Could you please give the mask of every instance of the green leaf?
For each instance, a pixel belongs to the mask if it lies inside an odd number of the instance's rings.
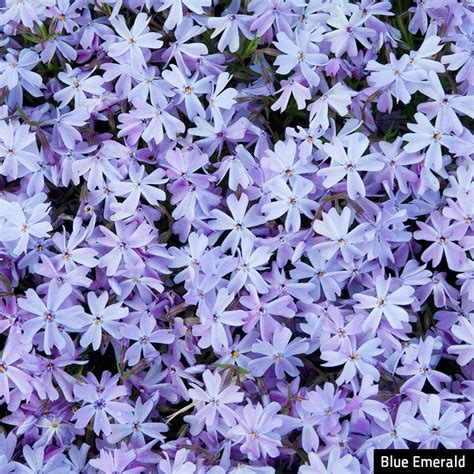
[[[227,369],[235,367],[233,364],[212,364],[216,367],[220,368]],[[239,366],[239,373],[246,375],[251,373],[252,372],[245,369],[244,369]]]
[[[47,29],[45,24],[43,22],[40,26],[40,28],[43,38],[47,38],[49,34],[48,30]]]
[[[41,42],[41,38],[39,38],[35,36],[27,34],[22,34],[22,36],[24,39],[36,44],[38,44]]]
[[[410,50],[411,50],[415,49],[413,37],[408,31],[404,22],[400,15],[396,15],[396,21],[397,25],[399,28],[406,43],[410,46]]]
[[[241,58],[245,59],[250,57],[256,50],[258,46],[260,39],[258,36],[253,39],[247,42],[247,44],[242,48],[242,52],[240,54]]]
[[[17,104],[16,107],[16,109],[19,114],[25,121],[29,121],[29,118],[20,105]]]

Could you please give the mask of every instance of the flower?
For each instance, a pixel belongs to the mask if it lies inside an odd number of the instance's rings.
[[[17,256],[27,252],[27,250],[33,246],[34,242],[49,236],[49,232],[52,231],[52,226],[48,220],[49,204],[40,201],[45,196],[38,195],[25,201],[21,204],[17,202],[10,202],[0,199],[0,223],[1,233],[0,240],[5,244],[12,249],[12,253]]]
[[[40,158],[35,149],[36,137],[34,133],[30,133],[30,127],[24,124],[16,126],[11,122],[7,124],[5,121],[0,121],[0,136],[2,137],[0,143],[0,157],[4,158],[0,173],[10,179],[17,179],[20,175],[24,175],[38,170]]]
[[[363,331],[370,331],[374,332],[378,327],[382,316],[387,320],[391,327],[397,329],[401,329],[404,323],[409,322],[409,317],[407,311],[399,306],[412,304],[413,300],[414,290],[411,286],[405,285],[401,286],[394,291],[390,293],[391,276],[386,280],[382,274],[375,278],[375,295],[370,295],[362,293],[355,294],[354,297],[358,302],[355,308],[360,309],[371,309],[370,313],[364,321],[363,326]]]
[[[244,396],[237,386],[233,385],[223,386],[223,382],[221,377],[217,372],[213,373],[207,369],[203,374],[203,379],[207,390],[205,391],[195,384],[191,383],[192,388],[188,391],[193,401],[198,401],[196,417],[201,420],[205,421],[207,427],[212,427],[215,423],[218,415],[220,415],[228,426],[234,426],[236,418],[235,411],[227,405],[241,402]]]
[[[67,73],[59,73],[58,78],[64,83],[68,85],[68,87],[62,89],[54,94],[54,99],[60,102],[59,108],[63,108],[73,100],[75,108],[86,105],[87,99],[86,93],[93,95],[101,95],[104,91],[102,85],[104,81],[99,75],[92,76],[94,69],[88,72],[82,72],[79,68],[73,69],[67,64]]]
[[[283,379],[286,373],[291,376],[295,376],[299,373],[297,368],[303,365],[302,361],[294,355],[305,353],[309,347],[308,342],[300,338],[297,338],[290,342],[291,336],[291,332],[287,327],[279,326],[273,331],[272,342],[262,340],[253,344],[251,349],[253,353],[263,355],[252,360],[249,365],[252,374],[258,377],[263,375],[270,367],[274,366],[275,372],[278,379]]]
[[[283,424],[282,420],[277,414],[281,407],[274,401],[264,407],[258,402],[254,407],[250,402],[238,411],[238,424],[229,430],[229,437],[239,443],[243,443],[240,447],[240,451],[248,456],[250,460],[256,460],[268,456],[274,458],[278,455],[281,444],[280,437],[274,430],[278,428]]]
[[[436,117],[435,127],[445,133],[452,132],[459,136],[463,131],[463,126],[457,114],[458,113],[464,114],[472,118],[474,117],[474,100],[468,96],[446,94],[437,75],[434,71],[429,71],[429,86],[424,86],[420,89],[430,98],[435,100],[419,105],[418,110],[426,116],[430,120]]]
[[[202,322],[194,328],[193,333],[200,337],[198,345],[201,347],[209,347],[210,344],[215,350],[219,350],[223,347],[228,346],[228,340],[227,331],[229,326],[241,326],[244,322],[245,313],[241,310],[235,310],[225,311],[234,298],[234,293],[228,293],[227,288],[222,288],[218,291],[211,307],[204,303],[201,308],[198,314]]]
[[[328,213],[322,213],[322,221],[316,219],[313,224],[313,228],[317,233],[326,237],[330,241],[321,242],[314,245],[313,248],[318,250],[327,260],[335,255],[340,253],[346,262],[350,262],[354,256],[359,256],[364,255],[360,247],[368,240],[370,235],[369,228],[366,224],[360,224],[350,231],[349,228],[353,220],[353,215],[349,207],[345,207],[340,214],[334,209],[330,209]]]
[[[363,180],[358,173],[361,171],[380,171],[383,167],[382,163],[371,158],[370,155],[362,156],[370,143],[365,136],[356,133],[346,137],[344,145],[338,138],[334,138],[333,143],[328,143],[324,145],[324,149],[331,159],[330,166],[319,170],[317,174],[324,177],[323,185],[327,188],[330,188],[340,181],[347,176],[347,192],[349,197],[355,200],[365,196],[366,192]]]
[[[211,38],[214,38],[220,35],[221,36],[217,45],[218,50],[222,52],[228,47],[230,52],[234,53],[239,50],[240,40],[239,33],[241,32],[249,39],[253,39],[248,29],[248,17],[245,15],[237,14],[238,8],[236,8],[231,4],[226,10],[225,14],[224,14],[219,17],[210,17],[207,23],[208,27],[214,29]]]
[[[342,391],[337,391],[333,384],[325,383],[323,388],[317,387],[314,391],[310,391],[302,402],[302,407],[309,412],[313,423],[318,426],[318,430],[323,437],[336,431],[339,425],[339,420],[346,403],[342,398]]]
[[[424,262],[432,261],[434,265],[438,265],[444,255],[450,268],[457,269],[461,268],[466,260],[465,252],[455,241],[460,240],[464,235],[467,229],[467,224],[464,222],[458,222],[451,225],[451,220],[438,212],[434,212],[431,216],[432,226],[427,225],[423,222],[418,223],[420,229],[414,233],[414,238],[422,240],[426,240],[433,242],[423,253],[421,257]]]
[[[338,351],[328,350],[321,352],[321,358],[326,361],[323,365],[329,367],[344,365],[343,369],[336,381],[338,385],[349,382],[353,379],[358,371],[363,375],[371,376],[374,381],[378,381],[380,377],[379,371],[374,365],[375,361],[375,357],[383,353],[384,349],[379,347],[382,341],[378,338],[371,339],[363,343],[358,347],[353,336],[341,343],[341,347]]]
[[[136,448],[145,446],[145,435],[152,438],[162,441],[166,438],[161,434],[168,431],[168,427],[165,423],[149,422],[145,421],[149,416],[153,408],[153,401],[149,400],[145,403],[138,399],[133,413],[128,414],[129,419],[126,423],[114,424],[111,425],[111,433],[108,437],[109,442],[116,443],[120,441],[126,437],[131,435],[131,442]]]
[[[129,64],[134,67],[146,66],[145,54],[151,49],[158,49],[164,44],[159,38],[162,36],[158,33],[151,32],[148,26],[149,20],[146,14],[142,12],[137,15],[131,30],[127,27],[124,19],[122,16],[111,18],[110,22],[118,34],[116,37],[117,41],[112,43],[108,47],[108,53],[112,58],[117,59],[125,57]]]
[[[204,12],[203,8],[211,5],[211,0],[164,0],[162,5],[160,6],[159,11],[170,9],[167,15],[165,23],[165,27],[169,30],[173,30],[175,26],[180,25],[183,21],[184,16],[183,13],[183,5],[187,7],[189,10],[194,12],[198,14],[203,14]]]
[[[162,184],[168,181],[164,176],[164,170],[156,170],[145,176],[145,166],[131,166],[129,170],[130,181],[118,181],[113,180],[109,185],[110,190],[118,196],[127,196],[125,200],[119,204],[112,205],[111,209],[116,212],[112,216],[112,220],[121,220],[125,218],[130,217],[135,213],[140,201],[142,195],[150,205],[158,205],[158,201],[163,201],[166,197],[165,192],[156,186]]]
[[[113,275],[117,270],[123,260],[126,264],[133,265],[137,265],[141,260],[135,249],[138,249],[150,243],[153,238],[150,227],[145,221],[138,225],[133,222],[127,225],[120,221],[116,225],[117,234],[115,234],[105,227],[101,225],[100,229],[102,232],[103,236],[98,238],[98,242],[111,250],[100,257],[99,262],[99,267],[105,267],[107,275]]]
[[[183,448],[184,449],[178,449],[176,453],[173,461],[170,460],[168,453],[165,452],[165,458],[159,461],[159,472],[165,474],[193,474],[196,470],[196,466],[191,462],[187,460],[188,455],[189,451]]]
[[[152,344],[170,344],[175,340],[175,336],[169,330],[163,329],[156,329],[157,324],[155,318],[151,315],[144,313],[140,318],[140,322],[138,327],[133,324],[121,324],[119,329],[123,337],[136,341],[128,348],[125,354],[124,360],[128,362],[131,366],[136,365],[140,360],[142,355],[144,359],[151,359],[159,353]]]
[[[93,350],[98,350],[101,344],[103,331],[113,335],[117,338],[120,338],[121,332],[121,323],[117,321],[126,317],[128,313],[128,308],[123,307],[121,303],[112,304],[108,306],[109,295],[106,291],[98,296],[92,292],[87,293],[87,301],[91,314],[81,314],[81,329],[86,331],[82,335],[80,341],[81,346],[85,348],[92,344]]]
[[[356,458],[350,454],[346,454],[341,457],[340,449],[331,449],[326,466],[322,461],[318,454],[312,452],[308,455],[310,463],[309,465],[305,464],[300,467],[297,474],[309,474],[316,472],[323,474],[360,474],[360,466],[357,462]]]
[[[436,365],[437,361],[433,354],[436,341],[432,336],[428,336],[425,340],[419,343],[416,356],[411,360],[407,360],[403,367],[397,368],[397,373],[404,375],[412,375],[402,387],[402,391],[413,389],[421,390],[427,381],[440,392],[442,383],[449,383],[451,379],[448,375],[433,369],[432,365]]]
[[[309,282],[313,288],[311,295],[316,301],[321,299],[321,294],[330,301],[334,301],[336,296],[340,296],[341,290],[338,279],[338,271],[341,267],[336,263],[334,258],[327,259],[323,257],[320,251],[314,246],[307,254],[310,264],[299,261],[294,263],[294,269],[290,271],[291,277],[299,280],[307,278],[311,278]]]
[[[414,153],[427,148],[425,156],[425,166],[436,171],[440,171],[443,167],[442,158],[441,145],[449,146],[449,139],[445,133],[433,126],[426,116],[421,113],[415,113],[416,124],[407,124],[407,127],[414,133],[408,133],[403,136],[403,139],[408,142],[404,147],[404,150],[409,153]]]
[[[112,430],[108,415],[121,422],[126,422],[127,416],[134,410],[131,406],[124,402],[117,401],[117,399],[126,395],[127,391],[125,387],[117,385],[117,380],[114,380],[106,387],[101,386],[95,387],[89,383],[83,384],[76,384],[74,387],[74,395],[77,400],[83,402],[81,407],[75,412],[72,419],[76,421],[75,428],[85,428],[92,418],[94,419],[93,426],[94,432],[98,435],[102,432],[107,436],[111,435]]]
[[[177,103],[184,102],[184,103],[188,116],[191,120],[197,115],[204,117],[205,115],[205,111],[203,106],[199,100],[198,96],[207,93],[211,92],[211,82],[210,78],[197,79],[199,73],[196,73],[193,77],[189,78],[183,75],[175,65],[171,65],[171,71],[167,70],[162,72],[162,76],[171,86],[178,99]]]
[[[357,56],[358,52],[357,42],[361,43],[366,48],[370,48],[369,38],[375,37],[375,32],[367,27],[362,26],[367,18],[358,11],[352,14],[347,18],[343,10],[340,6],[335,6],[332,10],[332,15],[327,19],[327,24],[335,29],[325,33],[324,38],[330,42],[331,46],[331,51],[338,57],[347,52],[348,56],[353,57]]]
[[[26,48],[21,50],[17,56],[10,53],[6,54],[4,62],[0,62],[0,88],[6,87],[11,90],[15,89],[18,85],[26,91],[34,96],[40,96],[43,83],[41,75],[31,70],[39,63],[38,53]],[[14,11],[16,5],[12,5],[9,9],[9,14]],[[5,21],[5,16],[2,20]]]
[[[448,449],[460,448],[463,439],[467,428],[461,424],[465,417],[464,412],[458,408],[455,404],[451,404],[445,409],[443,414],[441,414],[441,398],[437,395],[429,395],[420,399],[419,406],[421,418],[412,418],[402,423],[401,429],[405,437],[413,441],[420,442],[420,447],[430,449],[435,449],[441,444]]]
[[[132,450],[125,451],[120,449],[110,450],[101,449],[99,458],[90,461],[91,466],[98,469],[105,474],[112,474],[118,472],[128,474],[139,472],[135,469],[126,469],[129,464],[136,458],[136,453]]]
[[[32,380],[30,375],[16,366],[21,358],[25,348],[22,345],[22,338],[20,333],[16,332],[12,332],[7,339],[0,357],[0,395],[6,403],[10,403],[10,385],[12,384],[25,396],[30,394],[32,390],[31,384]]]
[[[425,70],[414,70],[409,68],[410,61],[410,57],[406,54],[397,60],[394,54],[390,52],[390,63],[383,65],[373,60],[369,61],[366,68],[373,71],[368,79],[373,86],[379,88],[383,88],[389,91],[397,100],[406,104],[410,102],[411,98],[411,93],[419,87],[422,82],[426,80],[427,76]]]
[[[447,349],[448,353],[457,355],[458,357],[457,361],[459,365],[463,366],[469,363],[474,357],[474,327],[470,321],[464,317],[460,317],[457,325],[452,326],[451,330],[454,336],[467,344],[459,344],[452,345]]]
[[[254,249],[254,244],[251,239],[245,238],[241,240],[241,246],[238,258],[238,262],[230,281],[228,288],[229,292],[235,293],[245,286],[246,287],[251,284],[255,286],[260,293],[266,293],[268,290],[268,285],[260,274],[264,264],[267,263],[270,257],[270,252],[269,248],[265,246],[261,246]]]
[[[271,192],[276,201],[271,202],[263,205],[262,210],[268,220],[272,220],[286,214],[285,225],[286,230],[290,232],[295,232],[299,230],[301,226],[301,214],[311,219],[313,216],[311,212],[317,208],[317,204],[307,197],[313,191],[314,185],[309,181],[300,177],[295,177],[292,181],[291,189],[281,178],[277,178],[271,181]]]
[[[298,65],[303,75],[311,86],[317,86],[319,83],[319,78],[314,69],[315,66],[321,66],[327,63],[328,59],[326,55],[319,53],[319,49],[311,39],[311,35],[309,31],[302,30],[295,35],[294,43],[284,31],[277,34],[277,40],[274,45],[285,54],[278,56],[274,64],[278,66],[277,73],[282,74],[287,74]]]
[[[31,342],[36,334],[41,331],[43,351],[50,356],[52,347],[60,349],[64,349],[66,345],[66,341],[65,334],[68,329],[77,329],[81,327],[80,318],[83,314],[83,308],[79,305],[72,305],[67,301],[72,292],[72,288],[69,284],[65,284],[59,287],[56,280],[52,280],[48,285],[47,295],[45,299],[41,299],[35,291],[31,288],[26,291],[26,298],[18,300],[18,305],[31,316],[23,325],[24,336],[26,341]]]
[[[249,200],[245,194],[242,194],[239,200],[233,193],[226,198],[227,205],[231,212],[232,217],[217,209],[212,210],[210,215],[217,220],[211,221],[209,224],[212,229],[219,231],[231,230],[220,246],[224,252],[230,248],[234,255],[242,239],[253,239],[254,237],[250,229],[263,223],[265,219],[261,215],[257,206],[253,206],[247,211]]]
[[[321,127],[322,130],[327,130],[329,127],[329,109],[334,110],[340,115],[343,116],[348,113],[348,108],[352,102],[352,98],[356,95],[354,91],[338,83],[330,89],[324,92],[324,94],[314,102],[309,105],[308,109],[310,112],[310,126],[315,127]]]

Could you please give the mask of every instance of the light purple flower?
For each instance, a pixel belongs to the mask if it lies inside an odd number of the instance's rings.
[[[21,333],[17,332],[11,332],[5,343],[0,359],[0,396],[7,404],[10,403],[10,386],[13,385],[25,396],[30,394],[32,390],[31,384],[32,380],[31,376],[26,372],[17,367],[19,361],[22,357],[27,348],[22,343]]]
[[[383,168],[383,164],[369,155],[363,155],[369,145],[368,139],[363,135],[356,133],[345,138],[345,145],[338,138],[334,138],[333,142],[324,145],[324,151],[328,154],[331,159],[330,166],[319,170],[317,174],[324,177],[323,185],[327,188],[331,188],[343,179],[347,177],[347,192],[349,197],[355,200],[365,196],[366,192],[363,180],[359,174],[362,171],[378,171]]]
[[[250,403],[245,406],[238,411],[238,425],[229,430],[229,436],[239,443],[243,443],[240,447],[240,451],[248,456],[250,460],[256,460],[268,456],[274,458],[278,456],[279,452],[279,447],[282,446],[279,435],[274,431],[282,425],[282,420],[277,414],[280,410],[279,404],[272,402],[264,407],[258,403],[255,407]]]
[[[312,212],[319,206],[307,196],[314,190],[314,185],[309,181],[300,177],[295,177],[291,182],[291,189],[282,178],[277,177],[271,181],[268,185],[272,195],[276,200],[263,205],[262,211],[266,216],[267,220],[273,220],[285,214],[286,214],[285,223],[286,230],[290,232],[297,232],[301,227],[301,214],[311,219],[313,216]]]
[[[162,441],[166,438],[161,434],[168,431],[168,427],[165,423],[151,422],[146,421],[149,417],[154,407],[153,401],[149,400],[145,403],[138,399],[133,413],[127,413],[128,421],[111,425],[111,433],[107,438],[110,443],[117,443],[129,435],[132,445],[138,448],[146,445],[145,436]]]
[[[120,338],[121,334],[120,330],[121,324],[118,320],[125,318],[128,313],[128,308],[124,307],[119,303],[108,305],[109,296],[107,292],[103,292],[100,296],[96,296],[92,291],[87,294],[87,301],[89,308],[90,314],[83,313],[78,322],[81,328],[84,332],[80,339],[81,346],[85,348],[92,344],[93,350],[98,350],[101,344],[103,331],[111,335],[116,338]]]
[[[255,343],[252,347],[251,352],[262,355],[254,359],[250,362],[249,367],[253,375],[259,377],[265,374],[270,367],[274,366],[275,373],[278,379],[283,379],[286,373],[291,376],[296,376],[299,372],[297,367],[301,367],[303,363],[296,355],[305,353],[309,347],[309,343],[300,338],[296,338],[290,342],[292,334],[288,328],[280,326],[274,330],[271,342],[263,340]]]
[[[420,448],[435,449],[441,444],[448,449],[460,448],[466,432],[466,427],[461,424],[465,417],[463,410],[458,408],[455,404],[450,404],[444,411],[444,413],[441,412],[441,398],[437,395],[428,395],[420,400],[419,406],[421,418],[413,418],[404,422],[401,427],[402,435],[413,441],[419,442]]]
[[[379,326],[382,316],[387,320],[391,327],[397,329],[401,329],[409,320],[408,312],[400,306],[410,305],[413,301],[414,290],[411,286],[403,285],[391,292],[390,290],[391,278],[385,279],[383,275],[380,275],[375,278],[375,295],[360,293],[355,294],[354,297],[358,302],[355,308],[359,309],[371,309],[370,313],[365,319],[362,328],[369,333],[374,332]]]
[[[455,242],[460,240],[464,236],[467,229],[467,223],[463,222],[458,222],[451,225],[451,220],[438,212],[431,213],[432,227],[422,222],[417,223],[421,230],[416,231],[413,236],[417,239],[433,242],[423,253],[421,257],[424,262],[432,261],[435,266],[439,264],[444,254],[450,269],[460,269],[466,261],[466,255],[463,249]]]
[[[159,38],[162,36],[158,33],[150,32],[150,28],[148,27],[149,19],[146,14],[142,12],[137,15],[131,30],[126,26],[124,18],[120,17],[111,18],[110,22],[118,34],[117,41],[108,45],[108,52],[112,58],[118,59],[125,57],[129,64],[134,67],[146,66],[145,56],[149,49],[158,49],[164,44]]]
[[[203,374],[203,378],[206,390],[201,389],[197,384],[191,384],[192,388],[188,391],[193,401],[198,402],[196,415],[198,419],[205,421],[207,428],[212,427],[216,421],[219,414],[228,426],[234,426],[236,419],[235,411],[229,405],[239,403],[243,400],[244,395],[237,386],[233,385],[223,386],[222,378],[217,372],[213,373],[207,369]]]
[[[470,362],[474,357],[474,327],[470,321],[464,317],[460,317],[457,325],[452,326],[451,330],[454,336],[467,344],[456,344],[452,345],[447,349],[448,353],[458,355],[457,361],[459,365],[464,366]]]
[[[279,68],[275,71],[280,74],[287,74],[298,66],[309,84],[313,86],[317,86],[320,80],[314,69],[317,66],[321,66],[327,63],[328,59],[326,55],[319,53],[319,49],[311,39],[311,35],[309,31],[300,30],[295,36],[295,40],[290,39],[285,32],[278,33],[275,46],[285,54],[278,56],[274,63]]]
[[[24,336],[26,341],[31,342],[36,334],[41,331],[42,341],[42,347],[46,354],[50,355],[53,347],[60,349],[64,349],[66,345],[66,340],[63,333],[70,329],[77,329],[81,327],[80,317],[83,315],[83,308],[78,305],[72,305],[68,302],[68,298],[71,294],[72,290],[71,286],[67,284],[59,287],[54,279],[49,284],[46,298],[41,299],[35,291],[31,288],[26,291],[26,298],[18,300],[18,305],[31,316],[23,325]]]
[[[123,386],[117,386],[116,383],[111,383],[106,387],[96,387],[87,383],[79,383],[74,386],[74,394],[76,399],[83,402],[82,406],[75,412],[72,419],[76,421],[76,428],[85,428],[93,417],[93,431],[98,435],[102,432],[108,437],[112,431],[108,415],[120,422],[126,422],[127,416],[133,412],[133,408],[125,402],[117,401],[117,399],[126,395],[128,390]]]

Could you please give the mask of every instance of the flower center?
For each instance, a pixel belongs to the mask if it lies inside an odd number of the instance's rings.
[[[106,401],[104,399],[100,399],[95,402],[94,403],[94,408],[98,410],[100,410],[104,409],[106,405]]]

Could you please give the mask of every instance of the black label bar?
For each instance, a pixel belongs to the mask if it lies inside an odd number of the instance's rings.
[[[465,449],[439,450],[429,449],[407,450],[379,449],[374,449],[374,474],[410,474],[415,471],[418,474],[474,474],[474,449]]]

